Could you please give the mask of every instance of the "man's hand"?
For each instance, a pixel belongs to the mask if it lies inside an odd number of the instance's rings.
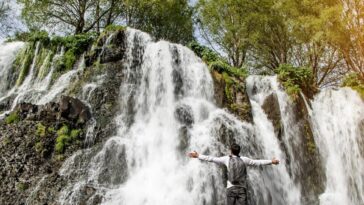
[[[281,162],[277,159],[275,158],[274,158],[272,160],[272,164],[277,165]]]
[[[199,154],[195,151],[188,153],[188,156],[191,158],[198,158]]]

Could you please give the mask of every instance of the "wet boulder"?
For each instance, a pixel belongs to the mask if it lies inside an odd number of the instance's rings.
[[[262,106],[262,107],[268,118],[272,123],[274,128],[274,131],[277,137],[280,138],[281,138],[282,131],[281,120],[280,108],[277,96],[275,93],[272,93],[266,98]]]
[[[81,101],[75,98],[70,97],[66,96],[62,96],[60,101],[59,104],[59,108],[60,116],[67,119],[70,119],[79,123],[83,124],[91,118],[91,114],[89,108]]]
[[[178,106],[177,107],[174,113],[174,114],[177,120],[181,123],[185,125],[190,126],[194,123],[194,118],[193,114],[192,109],[190,106],[183,104],[182,104]]]

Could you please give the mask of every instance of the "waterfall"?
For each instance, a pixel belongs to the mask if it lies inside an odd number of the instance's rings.
[[[316,144],[317,144],[323,160],[327,179],[324,193],[320,197],[320,205],[337,205],[342,204],[355,205],[364,204],[364,137],[364,103],[357,93],[347,88],[343,88],[338,90],[332,90],[328,89],[322,91],[316,96],[312,102],[312,106],[311,115]]]
[[[24,42],[14,42],[12,43],[8,43],[0,44],[0,100],[4,95],[6,93],[4,93],[7,89],[8,80],[8,76],[12,66],[12,64],[19,50],[24,46]]]
[[[283,91],[278,88],[276,77],[252,76],[247,77],[247,90],[252,107],[253,116],[257,145],[263,152],[263,156],[267,158],[274,156],[281,160],[281,164],[273,169],[269,169],[268,173],[261,175],[264,177],[258,181],[253,181],[255,192],[259,190],[264,193],[263,197],[264,201],[260,204],[300,204],[301,197],[299,185],[295,184],[293,177],[291,177],[288,171],[290,166],[286,161],[287,157],[286,155],[280,146],[280,142],[276,136],[272,122],[269,120],[262,107],[265,101],[269,95],[273,94],[277,95],[280,106],[279,109],[283,118],[283,114],[287,112],[283,103],[289,103],[288,98]],[[290,119],[282,122],[284,126],[291,122]],[[283,138],[291,137],[287,132]],[[292,152],[287,152],[290,154],[290,158],[294,158]]]
[[[240,121],[227,110],[219,108],[214,104],[214,89],[213,80],[207,67],[192,51],[183,46],[163,41],[156,41],[146,33],[128,28],[125,32],[125,52],[122,60],[102,63],[121,64],[123,80],[118,84],[119,77],[115,81],[119,89],[118,112],[112,113],[116,131],[110,136],[104,136],[96,141],[94,135],[100,128],[98,115],[94,114],[86,129],[85,148],[76,152],[64,162],[58,174],[65,180],[64,188],[59,192],[58,204],[114,204],[129,205],[202,204],[215,205],[224,204],[225,194],[225,182],[224,169],[216,165],[188,158],[187,152],[195,150],[202,154],[214,156],[229,155],[229,145],[235,142],[243,146],[241,155],[256,159],[270,159],[276,156],[281,162],[278,166],[248,167],[248,174],[250,203],[256,205],[272,204],[303,205],[315,204],[326,205],[364,205],[364,102],[355,92],[347,88],[342,88],[337,90],[325,89],[315,96],[313,100],[306,102],[308,113],[307,120],[315,146],[312,153],[306,150],[306,137],[310,135],[304,132],[303,114],[297,112],[297,106],[279,84],[276,76],[249,76],[246,80],[246,89],[252,109],[253,122]],[[51,60],[51,53],[42,54],[42,46],[39,42],[31,53],[34,54],[29,71],[22,83],[11,88],[9,79],[12,69],[12,64],[24,43],[16,42],[0,45],[0,105],[10,98],[9,111],[21,102],[30,102],[36,104],[44,104],[53,100],[66,92],[86,72],[96,75],[84,82],[78,97],[92,109],[92,102],[95,93],[100,94],[99,86],[106,86],[108,74],[99,69],[97,75],[86,68],[83,55],[72,69],[52,80],[56,61],[65,53],[60,48]],[[110,55],[110,49],[115,45],[112,41],[119,36],[112,34],[106,38],[97,58],[98,64],[105,55]],[[46,174],[32,190],[27,202],[31,203],[47,178]],[[311,191],[315,185],[323,188]],[[272,112],[276,115],[277,119],[272,118]],[[321,172],[323,177],[314,174]],[[319,160],[313,160],[315,154]],[[0,113],[0,118],[7,113]],[[85,198],[85,190],[89,192]],[[310,180],[316,181],[312,185]]]

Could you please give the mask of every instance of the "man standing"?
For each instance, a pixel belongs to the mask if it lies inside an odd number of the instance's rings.
[[[245,157],[239,157],[240,151],[240,146],[235,143],[231,145],[231,155],[227,156],[219,157],[214,157],[202,155],[199,154],[195,151],[188,154],[190,158],[198,158],[198,159],[226,166],[228,171],[227,192],[227,205],[247,205],[247,173],[246,166],[256,166],[269,165],[273,164],[275,165],[279,164],[279,160],[274,158],[271,160],[253,160],[249,158]]]

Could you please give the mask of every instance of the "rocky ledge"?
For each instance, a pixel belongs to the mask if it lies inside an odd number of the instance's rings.
[[[59,102],[53,102],[43,105],[35,105],[27,103],[22,103],[18,105],[14,111],[10,113],[2,120],[0,120],[0,173],[1,177],[0,184],[0,204],[27,204],[26,198],[37,197],[37,201],[47,204],[56,201],[58,191],[62,189],[62,180],[58,173],[63,161],[73,153],[84,146],[85,130],[87,123],[91,116],[89,108],[83,104],[80,100],[74,98],[63,96]],[[47,176],[46,184],[42,187],[43,192],[37,192],[37,196],[33,196],[37,188],[36,184]]]

